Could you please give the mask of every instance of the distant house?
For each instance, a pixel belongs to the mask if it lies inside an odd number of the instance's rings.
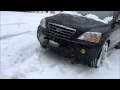
[[[61,12],[63,11],[50,11],[51,14],[56,14]]]
[[[55,14],[55,11],[50,11],[51,14]]]
[[[56,14],[61,12],[63,11],[39,11],[37,12],[47,13]]]

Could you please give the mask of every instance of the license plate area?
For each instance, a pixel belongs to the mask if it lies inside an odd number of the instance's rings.
[[[53,47],[57,47],[55,48],[59,47],[60,44],[52,40],[49,40],[49,44]]]

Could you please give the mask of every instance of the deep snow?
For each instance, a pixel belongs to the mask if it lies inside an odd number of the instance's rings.
[[[41,19],[45,17],[52,16],[53,14],[38,13],[34,13],[12,12],[2,12],[4,11],[0,12],[1,17],[0,18],[0,50],[1,54],[0,59],[0,78],[20,78],[18,79],[25,78],[63,78],[78,79],[76,78],[85,79],[90,79],[99,78],[97,79],[106,78],[120,78],[120,50],[114,50],[111,52],[109,52],[110,54],[104,62],[102,66],[101,66],[97,69],[91,68],[87,66],[81,64],[77,65],[73,65],[65,58],[60,54],[56,52],[49,49],[45,50],[40,46],[38,41],[36,37],[36,31]]]

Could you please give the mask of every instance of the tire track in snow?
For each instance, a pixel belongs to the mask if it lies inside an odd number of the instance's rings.
[[[0,24],[1,25],[17,25],[26,24],[24,23],[11,23],[7,24]]]
[[[0,37],[0,41],[1,40],[13,37],[25,34],[30,33],[32,31],[27,31],[25,32],[24,32],[16,34],[7,35]]]

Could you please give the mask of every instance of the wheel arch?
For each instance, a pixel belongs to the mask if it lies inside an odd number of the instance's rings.
[[[108,42],[108,48],[110,45],[110,37],[109,40],[108,38],[106,42]]]
[[[101,40],[102,45],[106,42],[108,42],[108,48],[110,46],[111,40],[110,33],[109,33],[103,37],[102,42]]]
[[[100,47],[99,52],[97,56],[97,58],[98,58],[101,52],[102,48],[102,47],[106,41],[107,43],[108,41],[108,48],[110,45],[110,35],[108,34],[109,35],[105,35],[107,36],[103,38],[105,39],[103,39],[101,44]]]

